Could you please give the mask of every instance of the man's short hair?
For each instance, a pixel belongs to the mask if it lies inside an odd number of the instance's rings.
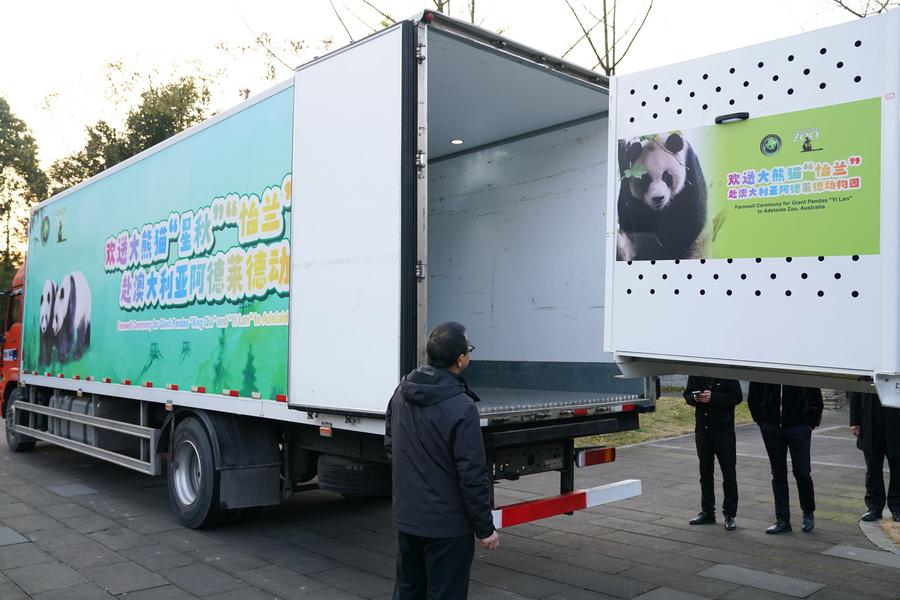
[[[466,328],[458,322],[448,321],[435,326],[430,333],[426,347],[427,361],[429,365],[440,368],[446,368],[452,366],[459,356],[468,353],[468,341],[465,335]]]

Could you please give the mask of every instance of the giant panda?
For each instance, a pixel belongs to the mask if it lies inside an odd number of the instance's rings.
[[[80,271],[74,271],[63,278],[58,285],[52,321],[52,327],[56,340],[56,344],[59,361],[63,364],[71,359],[79,359],[90,344],[91,306],[91,293],[86,279]]]
[[[622,260],[679,259],[702,258],[707,254],[708,236],[705,232],[707,221],[707,188],[697,155],[687,141],[678,132],[619,145],[620,174],[622,181],[617,205],[619,229],[617,236],[617,259]],[[634,175],[626,177],[627,169],[631,169]]]
[[[46,280],[43,287],[40,298],[39,325],[39,365],[46,366],[52,361],[52,350],[55,344],[51,321],[53,316],[57,288],[55,283],[51,280]]]

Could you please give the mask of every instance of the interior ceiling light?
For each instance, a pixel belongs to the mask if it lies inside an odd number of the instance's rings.
[[[465,142],[461,139],[457,138],[453,139],[449,142],[453,145],[460,145],[464,143]]]

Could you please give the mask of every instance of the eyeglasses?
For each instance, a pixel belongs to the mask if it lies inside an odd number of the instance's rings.
[[[470,344],[467,349],[467,354],[468,354],[472,353],[475,349],[475,346]]]

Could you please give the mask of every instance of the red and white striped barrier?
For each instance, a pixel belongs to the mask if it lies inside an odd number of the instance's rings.
[[[498,508],[492,511],[494,526],[499,529],[534,521],[566,513],[584,509],[641,495],[641,480],[629,479],[584,490],[575,491],[551,497],[522,502]]]

